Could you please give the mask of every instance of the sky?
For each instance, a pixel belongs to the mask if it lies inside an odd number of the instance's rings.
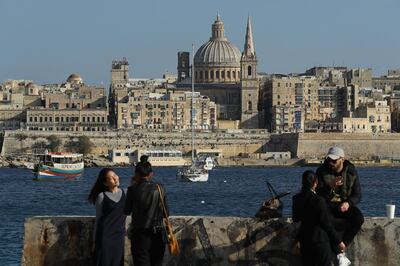
[[[198,48],[211,37],[211,25],[219,13],[225,25],[225,33],[228,40],[243,51],[247,17],[251,16],[255,46],[259,64],[257,71],[271,73],[298,73],[317,65],[343,65],[351,67],[372,67],[375,76],[385,74],[388,69],[400,68],[400,24],[398,20],[400,8],[400,0],[249,0],[243,1],[229,0],[58,0],[0,0],[0,82],[9,79],[26,79],[33,80],[38,84],[63,82],[72,73],[79,73],[87,84],[109,84],[111,60],[126,57],[130,64],[130,78],[160,78],[164,72],[176,73],[178,51],[191,51],[192,42]]]

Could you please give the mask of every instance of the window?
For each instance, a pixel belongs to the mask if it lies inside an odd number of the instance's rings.
[[[251,76],[252,74],[252,67],[250,66],[248,66],[248,76]]]
[[[200,71],[200,79],[203,79],[203,71]]]
[[[234,71],[231,73],[233,74],[233,78],[236,79],[236,72]]]
[[[224,79],[225,77],[225,71],[221,71],[221,78]]]
[[[252,102],[250,101],[248,101],[248,111],[252,111]]]
[[[219,79],[219,71],[217,69],[216,74],[216,79]]]
[[[230,73],[232,72],[228,71],[227,72],[227,78],[230,79],[231,78],[231,74]]]

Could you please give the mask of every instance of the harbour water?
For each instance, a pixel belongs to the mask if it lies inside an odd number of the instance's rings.
[[[309,168],[218,168],[210,172],[209,183],[180,183],[175,180],[176,168],[155,168],[155,180],[165,185],[172,215],[234,216],[253,216],[258,209],[262,201],[269,197],[265,181],[271,182],[278,192],[292,191],[292,194],[283,198],[284,204],[284,216],[291,216],[291,197],[299,190],[301,173]],[[19,265],[22,252],[24,218],[33,216],[55,215],[95,215],[94,207],[88,203],[86,199],[90,189],[96,178],[100,168],[87,168],[79,181],[32,181],[33,176],[28,170],[4,168],[0,170],[0,237],[0,265]],[[400,168],[358,168],[363,192],[363,200],[359,206],[363,212],[365,216],[385,216],[385,205],[390,202],[400,205]],[[132,168],[117,168],[116,171],[121,180],[121,186],[125,188],[129,185],[132,174]]]

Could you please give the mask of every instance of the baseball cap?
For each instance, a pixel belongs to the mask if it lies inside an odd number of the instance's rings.
[[[333,160],[336,160],[340,158],[344,157],[344,152],[342,148],[338,147],[331,147],[328,151],[327,157],[328,157]]]

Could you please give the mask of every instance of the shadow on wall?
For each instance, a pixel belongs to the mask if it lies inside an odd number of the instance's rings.
[[[65,221],[57,225],[56,233],[58,236],[58,240],[50,246],[46,245],[48,241],[49,228],[45,228],[42,235],[43,243],[42,250],[45,255],[43,263],[44,266],[51,266],[55,265],[64,266],[85,266],[93,264],[92,259],[91,244],[93,241],[92,237],[93,233],[92,229],[93,227],[93,223],[87,223],[77,220]]]
[[[195,218],[191,220],[175,219],[174,224],[175,231],[181,240],[181,254],[177,257],[170,257],[168,253],[166,257],[167,265],[202,265],[219,264],[224,265],[228,264],[241,265],[258,265],[262,264],[283,266],[288,265],[299,266],[299,251],[297,245],[296,240],[290,237],[296,234],[296,228],[291,224],[283,223],[279,220],[270,220],[263,222],[253,219],[238,220],[234,221],[225,229],[217,225],[214,232],[210,229],[210,225],[205,225],[202,218]],[[227,235],[229,243],[223,245],[217,245],[215,240],[219,238],[216,234]],[[213,224],[212,220],[206,222]],[[195,244],[199,242],[200,247]],[[214,246],[210,243],[213,242]]]

